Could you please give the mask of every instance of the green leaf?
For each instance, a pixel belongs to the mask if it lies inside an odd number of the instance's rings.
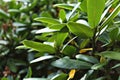
[[[79,55],[76,55],[76,58],[80,60],[82,60],[93,63],[98,63],[99,62],[95,57],[86,55],[81,54],[77,54]]]
[[[118,79],[119,80],[120,80],[120,75]]]
[[[52,79],[49,80],[67,80],[67,74],[62,73],[60,74],[55,75]]]
[[[0,17],[9,18],[10,18],[10,14],[7,13],[1,9],[0,10]]]
[[[45,33],[54,32],[59,30],[51,29],[50,29],[47,27],[36,31],[36,34]]]
[[[59,32],[57,34],[56,32],[55,39],[55,46],[58,47],[62,46],[65,39],[67,38],[68,34],[69,33]]]
[[[83,39],[83,40],[80,45],[80,47],[81,49],[85,47],[86,45],[87,47],[87,45],[90,41],[90,39]]]
[[[73,14],[78,8],[80,4],[80,2],[78,2],[74,7],[67,18],[67,20],[69,20]]]
[[[91,68],[91,69],[96,70],[100,69],[105,65],[107,64],[105,63],[96,63],[98,64],[94,64]]]
[[[69,4],[55,4],[54,7],[58,7],[66,9],[71,10],[75,7],[74,6]],[[80,8],[77,8],[77,11],[80,11]]]
[[[118,16],[117,15],[120,11],[120,4],[118,4],[113,11],[105,20],[101,25],[101,29],[102,29],[107,25],[109,25],[107,24],[116,17],[114,16]]]
[[[13,22],[13,24],[11,25],[19,27],[22,26],[26,26],[26,24],[18,22]]]
[[[99,77],[99,78],[93,80],[105,80],[107,78],[104,76],[103,77]]]
[[[40,15],[40,17],[47,17],[52,18],[52,16],[49,11],[42,11]]]
[[[90,70],[79,80],[89,80],[90,79],[91,80],[91,75],[93,75],[94,70]]]
[[[117,39],[120,32],[118,27],[116,28],[114,28],[109,34],[109,35],[112,40],[116,40]]]
[[[119,63],[115,65],[110,69],[114,69],[120,67],[120,63]]]
[[[9,9],[8,12],[11,13],[18,13],[21,12],[17,9]]]
[[[8,80],[8,78],[4,77],[2,77],[1,80]]]
[[[22,80],[47,80],[49,79],[43,78],[25,78]]]
[[[23,43],[27,48],[30,48],[34,50],[38,51],[42,53],[55,53],[55,50],[52,46],[40,43],[41,42],[36,42],[28,40],[24,40]]]
[[[82,11],[87,12],[87,0],[83,0],[80,6]]]
[[[99,22],[103,11],[105,7],[105,0],[87,0],[87,9],[88,17],[88,21],[91,27],[94,28],[98,25]]]
[[[92,37],[93,36],[93,32],[91,28],[85,25],[73,22],[69,22],[67,26],[72,33],[83,38],[85,38]]]
[[[17,72],[17,65],[16,67],[15,63],[13,59],[8,59],[7,64],[7,65],[10,69],[12,72]]]
[[[31,61],[30,62],[30,63],[34,63],[39,62],[44,60],[48,60],[49,59],[54,58],[54,56],[49,55],[47,56],[43,56],[38,58]]]
[[[71,16],[70,21],[76,21],[79,17],[79,13],[80,12],[76,13],[75,14]]]
[[[71,55],[75,54],[76,50],[77,49],[73,46],[68,45],[63,49],[62,53],[68,56],[73,56]]]
[[[107,58],[118,60],[120,60],[120,52],[110,51],[103,51],[105,52],[101,52],[100,55],[101,56],[103,56]]]
[[[63,23],[64,24],[56,24],[51,26],[47,26],[51,29],[60,30],[67,25]]]
[[[63,10],[65,9],[61,9],[59,13],[59,17],[62,21],[63,23],[66,19],[66,12]]]
[[[25,78],[30,78],[32,75],[32,70],[30,66],[28,69],[27,76],[26,74]]]
[[[70,69],[89,69],[92,65],[89,63],[82,61],[71,59],[65,57],[60,59],[59,59],[53,62],[52,61],[52,65],[59,68]]]
[[[56,19],[45,17],[38,17],[40,18],[36,18],[33,20],[44,22],[42,23],[54,24],[60,24],[60,22]]]

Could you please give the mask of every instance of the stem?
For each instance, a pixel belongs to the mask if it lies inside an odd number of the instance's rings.
[[[93,47],[92,56],[95,52],[96,50],[96,38],[97,28],[94,29],[94,34],[92,40],[92,49]]]

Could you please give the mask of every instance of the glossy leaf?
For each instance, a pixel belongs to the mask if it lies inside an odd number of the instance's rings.
[[[43,56],[35,59],[31,61],[30,62],[30,63],[34,63],[39,62],[44,60],[48,60],[49,59],[54,58],[54,56],[49,55],[47,56]]]
[[[36,42],[28,40],[24,40],[23,43],[27,48],[30,48],[34,50],[38,51],[42,53],[55,53],[55,50],[52,46],[40,43],[41,42]]]
[[[54,29],[50,29],[47,27],[48,28],[44,28],[36,31],[36,34],[45,33],[53,32],[58,31]]]
[[[109,22],[115,18],[116,15],[117,17],[117,15],[120,11],[120,4],[118,4],[113,11],[105,20],[101,25],[101,29],[103,29]]]
[[[72,33],[83,38],[85,38],[92,37],[93,36],[93,32],[91,28],[85,25],[73,22],[69,22],[67,26]]]
[[[59,17],[62,21],[63,23],[66,19],[66,13],[64,9],[61,9],[59,13]]]
[[[107,63],[96,63],[98,64],[94,64],[91,68],[91,69],[96,70],[100,69]]]
[[[66,9],[71,10],[75,7],[74,6],[69,4],[55,4],[54,7],[58,7]],[[80,11],[80,8],[77,8],[78,11]]]
[[[120,63],[119,63],[115,65],[110,69],[114,69],[120,67]]]
[[[80,60],[86,61],[92,63],[98,63],[100,61],[96,60],[98,59],[92,56],[85,55],[81,54],[77,54],[79,55],[76,55],[76,58]]]
[[[42,78],[25,78],[22,80],[48,80],[50,79]]]
[[[10,18],[10,15],[1,9],[0,10],[0,16],[6,18]]]
[[[82,11],[87,12],[87,0],[84,0],[82,1],[80,6]]]
[[[59,32],[57,34],[56,32],[55,39],[55,46],[58,47],[62,46],[63,43],[66,38],[67,38],[68,34],[69,33]]]
[[[8,12],[11,13],[18,13],[21,12],[17,9],[9,9]]]
[[[109,35],[112,40],[116,40],[117,39],[119,34],[120,34],[120,32],[119,28],[114,28],[109,34]]]
[[[76,21],[79,17],[79,13],[80,12],[76,13],[73,15],[71,17],[69,21]]]
[[[57,60],[53,62],[52,61],[52,65],[59,68],[70,69],[89,69],[92,65],[89,63],[82,61],[71,59],[64,57],[66,58],[62,58]]]
[[[67,74],[63,73],[55,75],[52,79],[49,80],[66,80],[67,78]]]
[[[41,17],[33,19],[36,21],[39,21],[44,23],[53,24],[60,24],[60,22],[56,19],[45,17]]]
[[[98,25],[103,11],[105,7],[105,0],[87,0],[87,11],[88,17],[88,21],[91,27],[94,28]]]
[[[103,51],[105,52],[101,52],[100,55],[105,57],[108,58],[118,60],[120,60],[120,52],[110,51]]]
[[[62,52],[64,54],[68,56],[72,56],[74,53],[75,55],[76,49],[74,46],[67,45],[69,46],[66,46]]]
[[[51,29],[60,30],[67,25],[63,23],[64,24],[56,24],[49,26],[47,26]]]
[[[75,11],[76,11],[80,4],[80,2],[78,2],[74,7],[67,18],[67,20],[69,20]]]

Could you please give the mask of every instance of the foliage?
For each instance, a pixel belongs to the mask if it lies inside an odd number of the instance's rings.
[[[39,3],[38,4],[37,0],[31,1],[27,2],[31,4],[24,6],[21,0],[18,6],[15,1],[11,0],[10,3],[4,3],[5,5],[10,4],[15,6],[11,6],[7,9],[8,13],[1,9],[0,14],[6,18],[1,18],[5,23],[0,22],[4,30],[1,30],[1,36],[2,34],[1,40],[5,43],[1,45],[1,50],[6,52],[0,54],[2,55],[1,59],[7,60],[7,66],[4,61],[1,64],[8,67],[10,72],[11,71],[16,73],[21,70],[14,68],[18,65],[12,66],[16,63],[14,57],[24,54],[25,56],[24,60],[22,56],[20,58],[25,63],[24,68],[29,68],[24,71],[22,63],[18,66],[22,66],[22,71],[27,72],[26,77],[22,80],[39,80],[37,79],[44,80],[87,80],[119,80],[119,73],[120,75],[119,68],[120,52],[119,48],[120,36],[120,24],[119,20],[120,14],[120,4],[119,0],[81,0],[75,1],[77,0],[69,1],[65,0],[48,1],[44,0]],[[11,21],[12,25],[9,25],[13,29],[9,30],[7,26],[7,32],[6,30],[6,22],[7,24]],[[12,80],[13,76],[7,75],[8,79]],[[7,80],[4,76],[1,80]],[[41,6],[43,6],[38,10],[35,9]],[[22,40],[23,45],[19,45]],[[17,79],[20,79],[18,77],[14,77]],[[8,32],[12,30],[14,32]],[[13,53],[13,56],[9,56]],[[35,76],[37,78],[31,78]],[[12,38],[11,36],[12,33]]]

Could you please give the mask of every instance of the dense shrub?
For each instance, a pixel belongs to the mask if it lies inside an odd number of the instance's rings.
[[[119,69],[120,63],[119,65],[120,55],[119,45],[120,39],[120,21],[119,23],[120,17],[120,4],[119,0],[80,0],[76,1],[76,0],[71,1],[63,0],[51,0],[49,1],[45,0],[37,1],[39,0],[29,1],[21,1],[23,0],[18,1],[10,0],[10,2],[2,2],[1,10],[0,15],[1,22],[0,20],[1,28],[1,48],[0,59],[4,61],[0,62],[1,75],[4,71],[4,75],[0,76],[4,78],[1,79],[18,80],[24,78],[24,80],[72,80],[119,80],[119,76],[120,74]]]

